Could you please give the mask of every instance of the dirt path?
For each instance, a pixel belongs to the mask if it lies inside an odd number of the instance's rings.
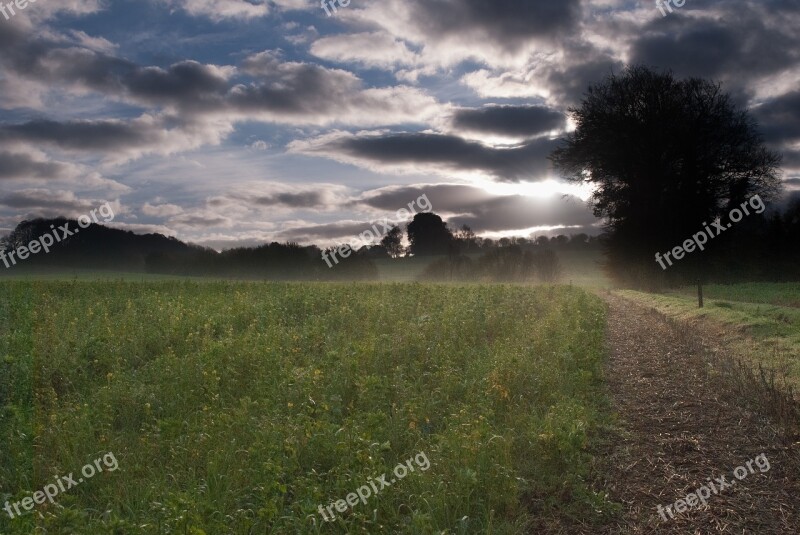
[[[800,444],[782,438],[767,420],[743,407],[707,373],[709,365],[697,336],[655,312],[613,295],[603,295],[609,305],[608,333],[610,357],[606,374],[614,409],[623,431],[603,460],[611,477],[605,484],[614,500],[624,504],[622,524],[610,529],[608,533],[719,533],[800,534]],[[700,504],[682,513],[674,512],[674,520],[665,511],[666,521],[658,514],[657,505],[667,506],[722,475],[736,483],[708,499],[706,507]],[[764,453],[771,467],[763,473],[756,464],[740,482],[732,474],[733,470]]]

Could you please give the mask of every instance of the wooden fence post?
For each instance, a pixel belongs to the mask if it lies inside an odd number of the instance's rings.
[[[704,308],[702,283],[701,282],[699,278],[697,281],[698,300],[698,304],[699,308]]]

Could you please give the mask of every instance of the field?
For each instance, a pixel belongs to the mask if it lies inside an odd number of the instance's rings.
[[[708,285],[703,288],[705,297],[717,300],[770,304],[785,307],[800,307],[800,283],[765,283],[747,283],[724,285]],[[681,295],[696,296],[696,287],[688,287],[678,291]]]
[[[778,371],[783,378],[796,389],[800,388],[800,310],[800,283],[748,283],[744,284],[703,286],[704,308],[698,308],[696,287],[688,287],[661,295],[630,291],[620,292],[624,296],[682,321],[699,321],[720,327],[720,334],[737,350],[738,354],[755,366],[762,365]]]
[[[17,519],[0,513],[0,532],[9,534],[432,533],[522,533],[580,521],[584,526],[604,521],[617,507],[593,485],[592,450],[595,438],[610,420],[603,382],[605,307],[600,299],[577,288],[556,287],[365,284],[291,284],[154,281],[7,281],[0,284],[0,504],[20,501],[52,482],[111,452],[120,468],[102,472]],[[327,524],[318,512],[422,452],[431,463],[343,512]]]

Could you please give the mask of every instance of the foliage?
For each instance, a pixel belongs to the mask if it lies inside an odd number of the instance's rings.
[[[114,451],[120,470],[103,473],[58,497],[56,505],[37,505],[35,513],[13,520],[0,514],[0,532],[8,534],[335,533],[518,533],[539,529],[557,519],[579,518],[585,526],[612,508],[590,485],[590,438],[608,416],[600,382],[603,358],[604,307],[599,299],[577,289],[545,287],[163,282],[73,282],[6,282],[0,285],[0,400],[0,497],[15,501],[42,487],[55,474],[69,474],[104,452]],[[421,450],[433,464],[427,472],[410,475],[333,524],[323,524],[316,507],[340,498]]]
[[[381,240],[380,245],[390,257],[395,258],[399,257],[403,252],[402,240],[403,236],[402,230],[399,226],[395,225],[389,231]]]
[[[757,193],[766,201],[779,189],[779,155],[767,149],[754,121],[746,111],[738,109],[717,83],[695,78],[679,80],[670,73],[655,72],[639,65],[590,87],[580,107],[569,110],[577,127],[551,156],[554,165],[568,180],[595,185],[592,201],[595,215],[606,220],[609,269],[618,281],[630,282],[628,273],[638,273],[646,278],[653,278],[660,270],[653,261],[654,252],[669,250],[702,228],[702,224],[724,215]],[[698,257],[693,257],[683,263],[687,267]]]
[[[407,226],[407,234],[410,245],[410,253],[416,256],[444,254],[450,253],[454,244],[453,236],[445,223],[440,216],[433,213],[424,212],[416,214],[413,219]]]

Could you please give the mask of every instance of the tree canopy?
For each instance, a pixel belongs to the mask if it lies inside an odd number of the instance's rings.
[[[447,254],[450,252],[450,247],[453,243],[453,236],[446,224],[441,217],[433,213],[417,213],[407,227],[408,239],[410,243],[410,252],[416,256]]]
[[[757,193],[765,200],[772,198],[779,188],[780,155],[766,148],[756,124],[747,110],[739,109],[717,83],[699,78],[678,79],[670,72],[657,72],[642,66],[634,66],[589,88],[580,106],[569,111],[576,128],[550,156],[554,166],[569,181],[592,184],[595,188],[591,201],[595,215],[605,219],[608,235],[608,268],[620,278],[632,272],[652,275],[660,270],[653,260],[655,252],[668,249],[686,239],[706,222],[712,221]]]

